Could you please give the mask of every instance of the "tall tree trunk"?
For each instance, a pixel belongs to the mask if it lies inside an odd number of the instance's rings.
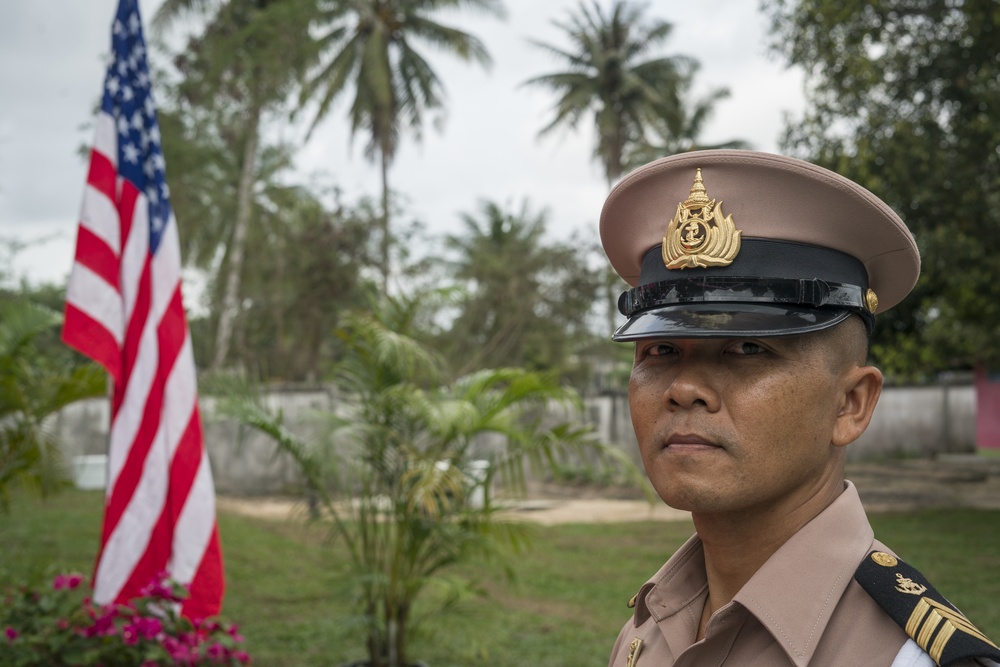
[[[384,295],[388,295],[388,287],[390,271],[390,204],[390,199],[388,181],[388,168],[389,158],[384,147],[381,152],[381,168],[382,190],[381,250],[380,255],[382,278],[382,291]]]
[[[238,311],[238,303],[241,275],[247,232],[249,227],[252,205],[252,197],[256,167],[261,109],[256,106],[252,111],[245,140],[241,173],[239,185],[235,225],[230,250],[228,271],[215,344],[215,353],[211,366],[214,371],[220,369],[226,361],[232,338],[233,324]]]

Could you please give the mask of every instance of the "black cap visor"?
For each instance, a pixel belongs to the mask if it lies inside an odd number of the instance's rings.
[[[760,303],[688,303],[665,306],[635,313],[611,336],[616,343],[648,338],[749,338],[797,335],[823,330],[846,320],[853,312],[843,308],[818,308]]]

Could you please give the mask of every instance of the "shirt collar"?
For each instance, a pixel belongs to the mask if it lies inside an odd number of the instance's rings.
[[[859,562],[865,557],[875,537],[854,485],[846,480],[844,493],[782,545],[735,596],[734,600],[753,614],[783,648],[795,665],[807,665],[811,659],[823,630],[852,578]],[[636,598],[634,621],[637,628],[652,616],[659,620],[676,613],[691,604],[694,599],[705,594],[707,586],[702,541],[694,534],[640,590]]]
[[[866,555],[875,537],[854,485],[848,481],[842,494],[830,505],[789,539],[755,574],[737,594],[733,600],[747,608],[772,635],[796,665],[805,665],[809,663],[824,629],[848,586],[859,563]]]
[[[694,599],[704,594],[707,588],[707,579],[704,562],[703,544],[696,533],[687,540],[646,584],[640,590],[636,598],[634,621],[637,628],[652,616],[659,620],[676,613],[691,604]]]

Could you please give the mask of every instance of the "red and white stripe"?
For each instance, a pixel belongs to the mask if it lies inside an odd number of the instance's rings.
[[[63,341],[105,366],[114,382],[105,511],[100,552],[94,578],[94,601],[101,604],[133,598],[162,571],[191,588],[181,612],[192,619],[215,615],[220,609],[224,583],[215,512],[214,490],[199,417],[194,359],[181,296],[179,240],[172,216],[154,255],[150,252],[147,196],[118,174],[116,162],[118,151],[114,118],[100,112],[82,207],[75,259],[67,291]]]

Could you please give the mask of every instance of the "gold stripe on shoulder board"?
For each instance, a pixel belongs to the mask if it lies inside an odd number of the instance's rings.
[[[915,607],[906,624],[905,631],[926,652],[939,664],[943,653],[949,641],[956,631],[964,632],[996,648],[998,648],[963,615],[946,606],[924,596]]]

